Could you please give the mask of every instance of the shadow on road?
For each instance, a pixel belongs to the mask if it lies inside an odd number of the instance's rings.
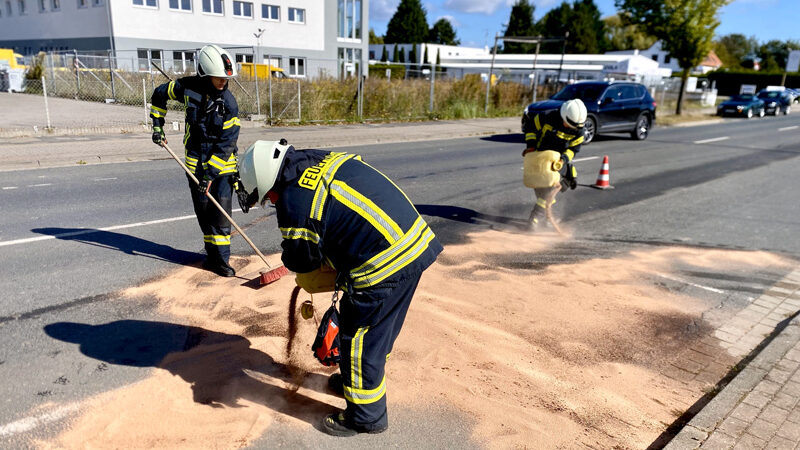
[[[432,205],[422,204],[420,205],[415,205],[419,213],[425,215],[438,217],[470,224],[489,224],[506,225],[527,229],[528,225],[527,220],[516,218],[484,214],[471,209],[456,206],[444,205]]]
[[[520,133],[510,133],[508,134],[498,134],[487,136],[481,137],[480,140],[488,141],[492,142],[509,143],[517,143],[524,146],[525,141],[524,134]]]
[[[84,355],[111,364],[138,367],[154,367],[166,370],[191,384],[194,402],[215,407],[242,407],[238,400],[247,400],[267,406],[278,412],[292,416],[316,425],[321,415],[332,410],[330,405],[298,393],[288,388],[298,380],[298,369],[277,362],[265,352],[251,348],[249,340],[241,336],[217,332],[198,327],[162,322],[134,320],[121,320],[104,324],[94,325],[70,322],[57,322],[44,326],[45,333],[54,339],[77,344]],[[327,383],[327,375],[312,373],[301,373],[304,386],[323,390]]]
[[[172,247],[125,234],[94,229],[47,227],[45,228],[33,228],[32,232],[56,237],[57,239],[80,242],[104,248],[118,250],[127,254],[142,256],[183,265],[193,263],[204,259],[204,254],[179,250]]]

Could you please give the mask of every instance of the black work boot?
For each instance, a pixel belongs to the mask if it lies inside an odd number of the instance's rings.
[[[214,260],[206,259],[201,266],[205,269],[215,273],[223,277],[231,277],[235,276],[235,271],[230,265],[223,261],[219,260]]]
[[[528,219],[529,223],[529,231],[536,231],[539,226],[543,221],[546,215],[545,209],[537,205],[532,210],[530,214]]]
[[[350,437],[362,433],[375,434],[384,432],[389,427],[387,426],[375,429],[368,429],[347,423],[343,412],[326,415],[322,422],[323,431],[327,434],[339,437]]]
[[[344,397],[343,382],[343,378],[341,374],[337,372],[331,375],[328,379],[328,387],[331,391],[339,396]]]

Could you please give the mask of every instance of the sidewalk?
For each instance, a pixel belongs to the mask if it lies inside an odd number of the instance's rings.
[[[746,353],[740,372],[696,414],[664,448],[669,450],[702,449],[793,449],[800,447],[800,314],[800,270],[796,270],[742,311],[727,325],[714,333],[735,357]]]

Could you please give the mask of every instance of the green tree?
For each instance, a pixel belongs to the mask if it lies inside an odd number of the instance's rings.
[[[428,35],[429,30],[426,18],[426,13],[420,1],[421,0],[401,0],[396,11],[390,20],[387,26],[387,30],[384,39],[385,43],[424,43]]]
[[[372,28],[370,28],[369,31],[369,44],[383,44],[384,42],[384,38],[385,37],[376,35],[376,34]]]
[[[382,48],[382,52],[380,61],[383,62],[387,62],[388,60],[388,54],[385,44]]]
[[[536,35],[534,24],[534,14],[535,6],[527,0],[517,0],[512,7],[511,10],[508,24],[504,33],[504,37],[515,37],[532,36]],[[535,45],[531,44],[514,42],[503,42],[502,53],[531,53],[535,52]]]
[[[398,62],[403,63],[407,62],[406,61],[405,54],[405,49],[403,48],[401,48],[399,53],[399,57]]]
[[[606,51],[614,51],[636,49],[642,50],[650,48],[658,39],[653,36],[649,35],[642,31],[641,27],[623,20],[618,14],[604,18],[606,41]]]
[[[791,50],[800,50],[800,42],[792,40],[783,41],[775,40],[771,40],[757,48],[756,55],[761,58],[761,70],[768,72],[781,72],[785,70],[789,54]]]
[[[449,20],[445,18],[442,18],[436,21],[429,31],[427,42],[429,43],[447,45],[459,45],[460,41],[457,37],[452,25]]]
[[[418,63],[419,57],[418,59],[417,49],[417,45],[415,44],[414,43],[411,47],[409,54],[408,62],[414,65]]]
[[[735,33],[723,36],[717,39],[713,45],[713,49],[722,62],[724,67],[734,70],[742,68],[745,61],[755,55],[759,49],[759,44],[755,37],[749,38],[742,34]]]
[[[681,115],[686,81],[690,70],[704,60],[712,48],[712,41],[715,30],[719,24],[717,17],[720,8],[728,4],[731,0],[616,0],[617,7],[626,13],[632,22],[640,24],[645,31],[661,40],[662,48],[677,60],[682,70],[681,77],[681,87],[675,113]]]
[[[399,50],[398,45],[395,44],[394,47],[393,51],[392,62],[400,62]]]
[[[607,48],[605,24],[601,19],[601,15],[599,10],[593,0],[576,0],[573,4],[572,25],[570,31],[569,39],[567,42],[567,49],[569,53],[584,54],[595,54],[604,52]]]
[[[564,37],[570,30],[573,18],[573,10],[568,2],[564,1],[557,7],[552,9],[540,19],[536,26],[539,34],[546,38],[557,38]],[[541,45],[540,53],[562,53],[563,42],[549,42]],[[567,45],[570,45],[568,40]]]

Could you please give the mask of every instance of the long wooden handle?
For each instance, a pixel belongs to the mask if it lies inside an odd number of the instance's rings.
[[[206,194],[206,196],[217,208],[234,227],[263,261],[267,267],[271,269],[270,265],[267,261],[265,257],[250,239],[212,195]],[[160,145],[167,150],[170,154],[179,164],[191,179],[200,187],[200,184],[196,177],[163,140]]]

